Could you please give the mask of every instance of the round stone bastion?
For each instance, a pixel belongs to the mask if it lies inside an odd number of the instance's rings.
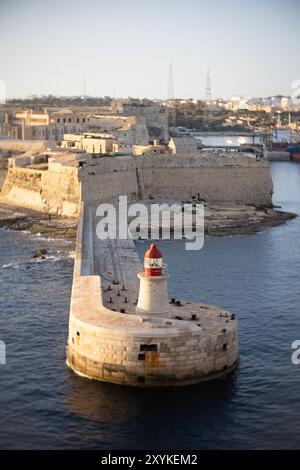
[[[132,240],[99,240],[93,236],[94,228],[93,209],[82,205],[79,219],[69,321],[69,332],[67,348],[67,365],[78,374],[93,379],[121,384],[149,387],[174,386],[193,384],[225,376],[236,367],[238,360],[237,320],[235,315],[223,308],[174,299],[169,299],[166,287],[166,275],[144,279],[151,266],[141,276],[141,263]],[[144,285],[140,288],[137,274]],[[150,295],[155,296],[155,302],[150,302]],[[149,258],[145,258],[146,266]]]
[[[86,299],[80,312],[75,306],[71,311],[69,323],[69,335],[67,351],[67,365],[78,374],[93,379],[121,384],[141,386],[169,386],[193,384],[221,377],[231,372],[237,366],[238,356],[237,321],[235,315],[219,307],[188,302],[170,300],[170,309],[167,317],[151,317],[135,314],[135,302],[131,303],[129,289],[117,284],[105,288],[105,292],[101,289],[99,276],[82,277],[81,290],[92,292],[92,297]],[[115,310],[109,309],[102,304],[96,309],[90,305],[96,297],[103,298],[107,293]]]

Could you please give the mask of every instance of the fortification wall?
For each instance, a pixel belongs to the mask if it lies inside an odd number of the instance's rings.
[[[59,171],[46,171],[15,167],[9,168],[8,173],[1,192],[1,198],[10,203],[27,207],[44,212],[67,216],[77,216],[80,196],[79,182],[77,176],[77,170],[72,167],[64,167],[60,165]]]
[[[245,157],[202,157],[166,156],[156,155],[154,156],[141,156],[133,158],[104,158],[94,167],[81,170],[79,174],[82,182],[82,200],[89,203],[109,202],[116,201],[119,194],[126,195],[132,200],[152,197],[163,198],[186,199],[198,194],[209,203],[224,203],[260,205],[270,205],[272,201],[272,192],[273,188],[268,161],[258,161]]]
[[[96,166],[80,169],[78,174],[81,182],[81,200],[88,203],[98,204],[101,202],[117,202],[119,195],[127,195],[130,200],[138,199],[138,186],[135,166],[133,164],[133,159],[129,157],[127,158],[112,158],[114,157],[100,159]]]
[[[3,186],[7,175],[7,167],[8,165],[7,158],[1,156],[1,152],[0,154],[0,193],[1,191]]]
[[[169,141],[168,123],[168,112],[164,108],[157,106],[141,106],[123,105],[123,111],[129,115],[144,116],[151,139],[154,138],[161,138],[165,144]],[[157,130],[161,130],[157,135]]]
[[[265,153],[265,157],[270,161],[289,161],[291,160],[291,156],[289,152],[281,151],[266,151]]]
[[[5,180],[7,176],[7,169],[1,169],[0,167],[0,194],[2,189],[2,188],[4,184]]]
[[[245,157],[210,157],[201,156],[197,157],[153,155],[154,156],[122,157],[104,157],[85,167],[75,168],[70,158],[64,158],[62,162],[58,159],[49,162],[49,170],[34,170],[27,168],[10,168],[3,186],[1,195],[7,202],[47,212],[68,216],[77,216],[80,201],[96,205],[103,202],[117,202],[119,195],[127,195],[129,200],[140,200],[150,198],[186,200],[198,195],[209,203],[240,204],[249,204],[257,206],[269,206],[272,202],[272,182],[268,161],[257,162],[253,159]],[[6,174],[4,168],[3,175],[0,174],[0,185]]]

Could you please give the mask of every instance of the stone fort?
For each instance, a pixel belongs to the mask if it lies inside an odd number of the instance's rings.
[[[198,156],[164,155],[149,155],[91,158],[83,157],[83,165],[78,164],[79,155],[68,152],[64,155],[48,151],[34,156],[24,154],[6,169],[2,168],[2,199],[11,203],[63,216],[78,216],[80,202],[91,204],[103,202],[117,202],[118,195],[127,195],[130,200],[141,200],[151,198],[185,200],[197,195],[208,203],[239,204],[247,204],[255,206],[271,206],[273,188],[268,162],[264,160],[258,161],[248,157],[238,156],[202,154]],[[41,169],[30,163],[40,162],[47,153],[47,169]]]
[[[143,280],[143,270],[132,240],[98,240],[95,234],[97,204],[104,202],[117,203],[119,195],[127,195],[130,201],[158,199],[170,199],[182,201],[196,196],[208,203],[241,204],[265,207],[272,205],[272,182],[267,161],[234,155],[161,155],[117,156],[96,158],[78,153],[41,149],[34,154],[29,150],[17,158],[10,159],[1,194],[3,201],[63,216],[78,217],[78,229],[68,335],[67,363],[76,373],[90,378],[122,384],[144,386],[160,386],[192,384],[226,375],[236,367],[238,358],[237,321],[235,315],[223,308],[174,299],[162,298],[154,283],[151,289],[143,287],[143,303],[139,299],[139,285],[137,275]],[[155,310],[150,300],[154,294],[158,299]],[[143,310],[136,307],[141,304],[149,306]]]

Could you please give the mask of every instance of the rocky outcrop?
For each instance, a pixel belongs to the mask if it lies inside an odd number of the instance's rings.
[[[37,249],[34,253],[32,257],[33,258],[38,258],[45,259],[45,255],[47,255],[47,250],[45,249],[39,248],[41,249]]]

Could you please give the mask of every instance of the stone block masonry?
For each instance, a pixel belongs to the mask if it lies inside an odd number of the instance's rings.
[[[127,195],[129,200],[140,200],[148,198],[186,200],[198,195],[209,203],[219,203],[231,205],[246,204],[257,206],[270,206],[272,202],[272,181],[267,160],[258,162],[248,157],[212,156],[198,156],[194,157],[161,155],[130,157],[104,157],[96,159],[88,159],[83,167],[77,167],[75,157],[72,159],[62,156],[49,159],[49,170],[34,170],[28,167],[18,168],[10,168],[2,188],[1,196],[6,202],[64,216],[78,216],[80,200],[93,205],[105,202],[117,202],[119,195]]]
[[[180,199],[185,200],[198,195],[210,203],[249,204],[256,206],[270,206],[272,202],[272,182],[268,161],[257,161],[248,157],[212,156],[199,156],[195,157],[154,155],[150,156],[107,158],[100,159],[95,165],[80,169],[78,174],[81,182],[81,200],[93,204],[104,202],[116,202],[119,194],[127,195],[129,200],[146,199],[150,196],[159,199]]]
[[[178,305],[171,303],[169,314],[150,316],[136,313],[137,285],[131,274],[137,274],[141,268],[132,240],[120,242],[116,241],[112,248],[109,241],[98,240],[93,237],[95,222],[95,211],[93,207],[82,204],[79,219],[69,324],[69,332],[67,352],[67,364],[78,374],[94,379],[121,384],[141,386],[153,386],[186,385],[208,380],[227,374],[236,367],[238,358],[237,323],[236,316],[221,308],[188,302],[182,302]],[[110,259],[112,249],[118,268]]]
[[[5,201],[17,205],[26,207],[44,212],[60,215],[74,217],[78,216],[78,211],[80,199],[80,190],[76,167],[59,165],[48,170],[39,170],[28,168],[19,168],[17,167],[9,168],[1,193],[1,198]]]

